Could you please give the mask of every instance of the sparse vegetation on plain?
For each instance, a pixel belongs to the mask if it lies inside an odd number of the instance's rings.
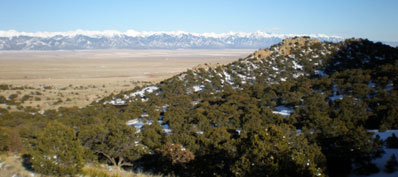
[[[99,50],[97,51],[80,51],[76,52],[68,51],[15,52],[2,51],[0,54],[0,69],[3,73],[0,76],[0,108],[4,108],[13,111],[19,111],[27,107],[34,107],[40,110],[57,109],[60,107],[83,107],[113,93],[114,94],[133,89],[134,87],[156,83],[177,73],[203,62],[216,63],[226,63],[232,61],[236,58],[247,55],[252,50],[224,50],[220,51],[206,50],[160,51],[152,50],[149,58],[147,51],[131,50]]]

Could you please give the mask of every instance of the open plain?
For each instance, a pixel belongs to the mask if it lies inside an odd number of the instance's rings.
[[[117,93],[123,90],[133,89],[135,86],[155,83],[200,64],[208,63],[215,64],[225,64],[246,56],[255,50],[247,49],[244,50],[91,50],[69,51],[0,51],[0,85],[2,85],[0,92],[0,97],[3,96],[3,101],[0,105],[1,108],[6,108],[10,110],[22,110],[28,107],[39,109],[55,109],[62,106],[67,107],[77,106],[81,107],[89,104],[113,93]]]

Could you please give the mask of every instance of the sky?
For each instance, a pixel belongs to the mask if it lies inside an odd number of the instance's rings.
[[[71,31],[79,29],[86,30],[117,30],[122,32],[130,29],[138,31],[182,31],[199,33],[210,32],[220,33],[229,32],[250,32],[263,31],[272,33],[307,34],[319,34],[336,35],[344,37],[359,37],[377,41],[398,41],[398,0],[281,0],[275,1],[259,0],[174,0],[70,0],[0,0],[0,30],[15,30],[23,32],[34,32],[41,31],[56,32]]]

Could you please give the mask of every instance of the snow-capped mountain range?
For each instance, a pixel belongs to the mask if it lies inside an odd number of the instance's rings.
[[[322,34],[275,34],[259,31],[251,33],[245,32],[213,33],[193,33],[181,31],[171,31],[141,32],[133,30],[128,30],[124,32],[111,30],[101,31],[93,31],[79,30],[63,32],[19,32],[12,29],[7,31],[0,31],[0,50],[69,50],[92,49],[252,49],[265,48],[280,42],[284,39],[296,36],[308,36],[324,41],[338,42],[344,39],[338,36],[330,36]]]

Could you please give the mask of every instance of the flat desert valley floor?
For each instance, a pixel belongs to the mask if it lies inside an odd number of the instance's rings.
[[[0,51],[0,85],[4,86],[0,90],[0,95],[6,99],[7,103],[0,104],[0,107],[12,110],[21,110],[29,106],[39,109],[53,109],[63,106],[69,107],[74,106],[82,107],[105,96],[125,90],[133,89],[135,86],[155,83],[200,64],[208,63],[211,64],[225,64],[247,56],[255,50],[249,49],[242,50],[237,50],[100,50],[66,51]],[[4,85],[9,85],[6,89]]]

